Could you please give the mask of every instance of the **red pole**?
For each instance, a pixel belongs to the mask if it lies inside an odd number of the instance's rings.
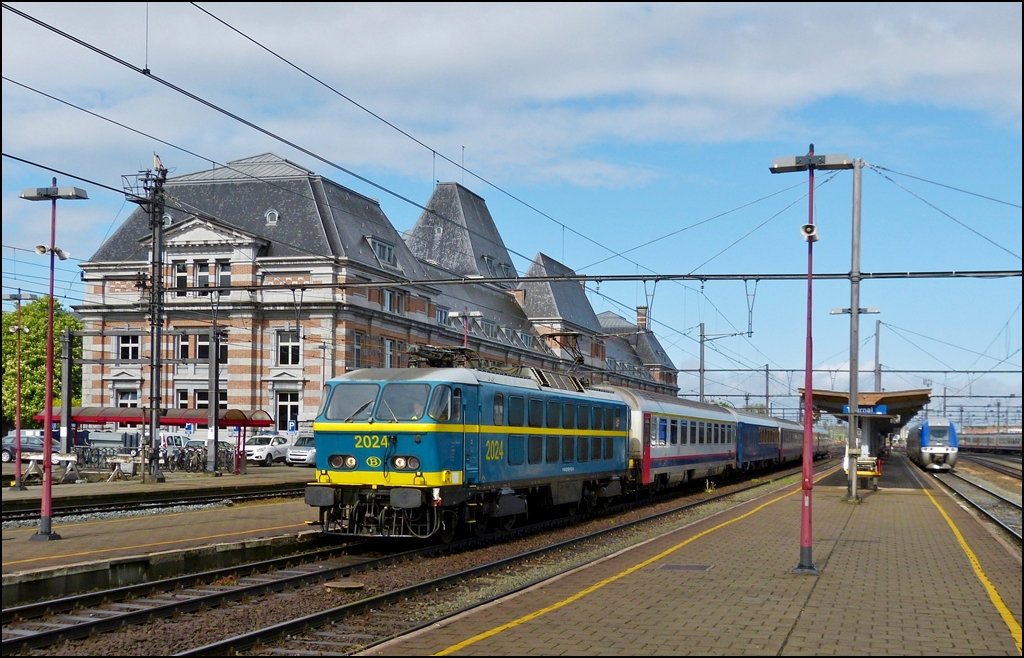
[[[464,348],[468,348],[468,306],[464,310],[463,318],[464,328]]]
[[[812,499],[813,475],[812,414],[813,408],[812,377],[813,359],[812,336],[812,304],[813,240],[808,239],[807,308],[806,339],[805,391],[804,414],[802,476],[801,534],[800,563],[796,570],[817,574],[819,570],[812,564]],[[813,162],[809,166],[809,190],[808,223],[814,225],[814,167]],[[811,143],[808,154],[809,158],[814,155],[814,147]]]
[[[16,389],[16,398],[15,469],[15,488],[19,490],[26,490],[22,482],[21,452],[21,401],[22,397],[21,378],[21,335],[23,331],[22,327],[21,312],[21,288],[18,289],[17,312],[17,323],[16,332],[17,336],[16,347],[17,354]]]
[[[60,539],[60,536],[52,532],[51,522],[52,512],[52,469],[51,460],[52,448],[53,396],[54,342],[54,296],[55,246],[55,234],[57,195],[57,182],[55,176],[52,180],[52,189],[51,234],[49,250],[50,259],[49,272],[49,298],[46,369],[45,382],[43,487],[42,493],[40,530],[29,539],[36,540],[47,540]],[[61,403],[67,405],[70,401],[65,400]]]

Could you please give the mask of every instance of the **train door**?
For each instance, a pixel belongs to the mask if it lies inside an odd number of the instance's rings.
[[[463,438],[465,473],[465,482],[470,485],[478,483],[479,478],[479,407],[478,400],[470,398],[475,398],[476,389],[459,385],[453,385],[453,399],[452,404],[455,422],[459,425]]]
[[[643,459],[642,470],[642,484],[646,485],[651,483],[651,446],[652,424],[651,413],[644,413],[643,417],[642,440]]]

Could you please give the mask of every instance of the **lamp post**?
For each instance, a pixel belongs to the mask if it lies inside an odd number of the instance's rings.
[[[849,431],[846,461],[848,477],[848,491],[845,499],[852,501],[859,501],[856,459],[860,455],[859,424],[859,314],[879,314],[879,309],[871,307],[851,307],[850,308],[832,309],[829,314],[851,314],[850,375],[850,392],[848,406],[849,412],[848,421]],[[855,201],[855,212],[854,267],[851,274],[851,280],[856,273],[856,283],[852,287],[851,297],[859,304],[859,203]],[[859,200],[859,166],[855,171],[855,191]]]
[[[808,155],[774,158],[770,170],[773,174],[803,171],[809,172],[808,213],[808,223],[800,228],[808,247],[807,296],[805,390],[802,475],[801,533],[800,560],[793,573],[819,575],[820,571],[814,566],[812,558],[812,521],[811,506],[813,482],[813,441],[812,418],[813,404],[812,381],[812,313],[813,245],[818,239],[813,213],[814,173],[816,169],[831,170],[853,168],[847,155],[814,155],[814,145],[810,143]]]
[[[52,466],[51,462],[52,446],[54,355],[54,283],[55,257],[65,261],[70,255],[55,246],[55,232],[57,199],[89,199],[85,190],[73,187],[58,187],[55,176],[50,188],[24,188],[19,197],[31,201],[51,200],[50,242],[48,247],[44,245],[37,245],[36,249],[37,253],[50,255],[49,272],[49,296],[46,367],[45,382],[43,483],[40,530],[29,538],[37,541],[56,540],[61,537],[52,531]],[[62,400],[63,405],[69,405],[71,400]]]
[[[16,305],[16,325],[10,329],[16,334],[16,403],[15,426],[15,479],[14,488],[18,490],[27,490],[22,481],[21,458],[21,402],[22,398],[21,387],[21,334],[29,332],[28,328],[24,327],[21,322],[21,301],[35,301],[39,297],[32,294],[22,294],[20,287],[17,294],[3,295],[3,301],[14,301]]]

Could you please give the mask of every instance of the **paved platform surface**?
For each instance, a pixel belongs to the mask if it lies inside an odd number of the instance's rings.
[[[115,558],[298,533],[308,528],[304,521],[316,519],[316,510],[307,506],[301,498],[246,502],[232,506],[131,517],[65,522],[58,517],[53,520],[53,530],[62,537],[59,541],[29,541],[39,528],[28,526],[3,530],[2,574],[6,575],[23,571],[34,571]],[[314,468],[275,466],[269,467],[249,467],[247,475],[215,477],[201,474],[169,473],[164,484],[145,484],[138,478],[127,481],[56,485],[52,489],[54,498],[86,495],[100,499],[106,496],[134,492],[179,490],[193,492],[208,488],[235,487],[243,488],[287,482],[299,484],[313,480]],[[2,501],[41,498],[41,486],[32,486],[26,492],[3,488]]]
[[[887,459],[878,491],[862,491],[862,504],[843,503],[844,487],[815,485],[813,500],[814,537],[813,558],[821,576],[793,575],[799,556],[800,491],[790,488],[685,527],[514,595],[370,650],[369,655],[669,655],[692,654],[737,655],[1021,655],[1021,556],[901,456]],[[842,470],[822,480],[844,482]]]

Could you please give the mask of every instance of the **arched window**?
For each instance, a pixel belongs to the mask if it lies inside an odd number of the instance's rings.
[[[270,209],[265,213],[266,225],[269,226],[276,226],[278,222],[279,216],[279,212],[274,209]]]

